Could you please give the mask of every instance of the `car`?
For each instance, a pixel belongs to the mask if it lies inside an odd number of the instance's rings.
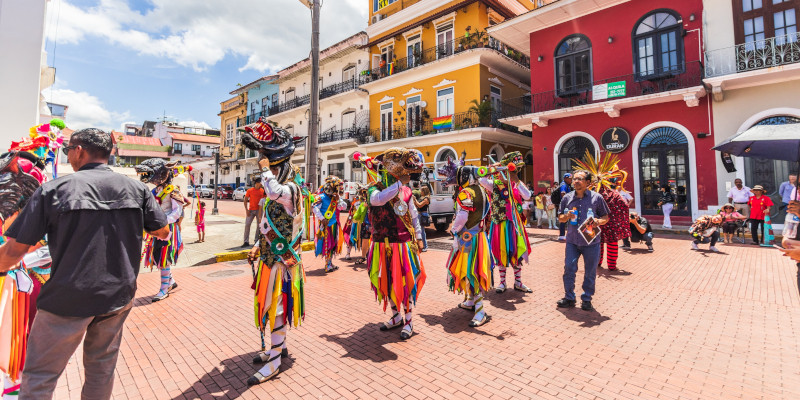
[[[209,185],[203,184],[199,186],[199,191],[196,186],[195,190],[198,190],[198,197],[212,198],[213,194],[213,189]]]
[[[244,186],[239,187],[233,191],[233,200],[240,201],[245,197],[246,191],[248,188]]]
[[[220,199],[232,199],[233,193],[233,189],[227,186],[219,186],[217,192],[217,198]]]
[[[194,187],[190,185],[187,188],[187,193],[188,197],[194,197]]]
[[[437,232],[443,233],[448,229],[454,217],[455,211],[454,213],[453,189],[445,187],[439,182],[435,182],[433,185],[433,189],[429,209],[429,213],[432,221]]]

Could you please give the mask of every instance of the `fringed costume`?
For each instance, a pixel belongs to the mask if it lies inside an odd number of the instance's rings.
[[[177,166],[178,162],[168,163],[161,159],[153,158],[144,161],[134,167],[142,182],[157,185],[151,192],[166,215],[169,224],[170,234],[167,240],[162,240],[150,235],[145,235],[145,246],[143,250],[143,258],[146,267],[159,269],[161,277],[160,289],[152,299],[153,303],[167,298],[172,290],[177,289],[177,284],[172,276],[171,268],[177,264],[178,258],[184,247],[180,227],[178,223],[183,211],[184,198],[172,183],[173,177],[178,173],[183,173],[184,169]]]
[[[475,180],[478,168],[464,165],[464,159],[457,162],[449,158],[438,173],[444,176],[444,184],[455,185],[456,213],[450,230],[454,237],[453,247],[447,262],[449,281],[449,289],[458,293],[464,293],[465,301],[459,304],[460,308],[474,311],[474,316],[468,325],[475,327],[485,324],[488,319],[483,303],[484,293],[492,287],[492,272],[494,264],[485,228],[485,220],[490,211],[486,192]]]
[[[368,248],[371,235],[371,229],[367,212],[366,189],[362,189],[353,201],[351,205],[348,217],[348,222],[345,226],[344,232],[347,245],[347,251],[346,260],[350,259],[350,252],[353,247],[360,252],[361,256],[356,262],[356,264],[364,263],[366,259],[366,253]]]
[[[498,266],[500,281],[495,290],[499,293],[506,291],[506,271],[509,266],[514,269],[514,290],[530,293],[532,291],[521,281],[521,268],[523,261],[527,264],[531,248],[521,204],[531,198],[531,193],[524,184],[516,179],[518,171],[525,165],[520,152],[510,152],[500,161],[499,166],[485,168],[479,171],[479,175],[486,175],[480,179],[480,183],[491,195],[491,222],[488,228],[490,246],[494,261]]]
[[[29,251],[17,268],[0,274],[0,372],[3,382],[1,399],[16,399],[19,394],[22,370],[26,359],[28,334],[36,313],[36,300],[43,284],[49,279],[51,260],[48,248],[44,239]],[[58,149],[62,146],[63,138],[61,131],[65,126],[62,120],[54,119],[47,123],[31,128],[30,135],[19,142],[13,142],[10,151],[0,156],[0,219],[2,223],[0,235],[9,227],[36,190],[46,179],[44,171],[47,164],[51,165],[53,178],[57,177]],[[0,244],[5,243],[5,237],[0,236]]]
[[[294,138],[284,130],[270,127],[262,118],[257,121],[255,128],[246,128],[241,140],[247,147],[261,153],[262,181],[267,199],[264,204],[262,220],[258,222],[261,234],[258,245],[251,250],[250,261],[257,255],[257,267],[254,272],[254,301],[255,323],[261,334],[261,351],[252,361],[256,364],[264,363],[263,367],[247,380],[247,385],[257,385],[279,374],[282,357],[288,357],[286,338],[288,326],[300,327],[305,315],[305,299],[304,295],[305,275],[300,255],[300,250],[305,222],[303,180],[298,171],[289,161],[297,144],[306,138]],[[264,336],[269,328],[271,348],[266,349]],[[263,166],[264,161],[269,160],[269,167]]]
[[[339,268],[332,263],[334,256],[340,254],[344,238],[339,218],[341,210],[346,209],[347,205],[340,197],[343,187],[343,183],[341,179],[335,176],[328,176],[321,188],[316,201],[313,206],[313,211],[318,223],[318,227],[316,235],[315,256],[324,256],[326,264],[325,269],[326,272],[331,272]]]
[[[417,241],[421,239],[419,219],[411,190],[397,179],[422,170],[422,164],[416,151],[402,148],[392,148],[377,156],[374,160],[362,157],[361,161],[380,177],[380,181],[372,184],[368,190],[369,219],[372,230],[372,240],[367,257],[370,282],[379,303],[383,303],[384,312],[388,304],[394,313],[389,321],[381,325],[380,329],[384,331],[402,326],[400,336],[404,341],[413,335],[412,312],[426,279],[426,273],[419,257],[419,249]],[[402,305],[403,313],[399,313]]]

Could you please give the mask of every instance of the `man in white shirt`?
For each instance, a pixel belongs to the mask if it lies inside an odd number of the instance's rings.
[[[750,213],[750,206],[747,204],[749,199],[753,195],[750,188],[744,185],[741,179],[737,178],[734,182],[735,186],[731,188],[727,195],[728,198],[728,202],[734,204],[734,208],[742,214],[749,217]]]

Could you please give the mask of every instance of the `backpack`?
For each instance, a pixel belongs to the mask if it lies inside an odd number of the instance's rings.
[[[557,206],[560,204],[562,198],[560,190],[560,188],[556,189],[558,190],[553,191],[550,198],[552,203]]]

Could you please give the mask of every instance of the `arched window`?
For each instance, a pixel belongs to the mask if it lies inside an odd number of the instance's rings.
[[[557,90],[558,95],[565,95],[577,93],[591,89],[591,43],[585,36],[577,34],[566,37],[557,47],[554,55]]]
[[[658,127],[646,133],[639,144],[640,164],[640,185],[641,191],[639,195],[643,214],[661,214],[661,208],[658,204],[661,194],[658,190],[665,185],[669,186],[676,201],[673,215],[681,215],[685,216],[691,214],[690,194],[692,186],[689,180],[690,173],[688,140],[684,133],[673,127]]]
[[[670,10],[656,10],[645,16],[638,22],[633,31],[634,61],[636,74],[639,79],[650,79],[682,73],[684,69],[684,46],[682,36],[682,20],[678,14]]]
[[[573,159],[583,159],[587,149],[593,156],[596,155],[596,150],[591,140],[582,136],[575,136],[565,142],[564,143],[559,151],[559,175],[555,177],[555,180],[561,179],[565,173],[571,173],[576,165]]]

